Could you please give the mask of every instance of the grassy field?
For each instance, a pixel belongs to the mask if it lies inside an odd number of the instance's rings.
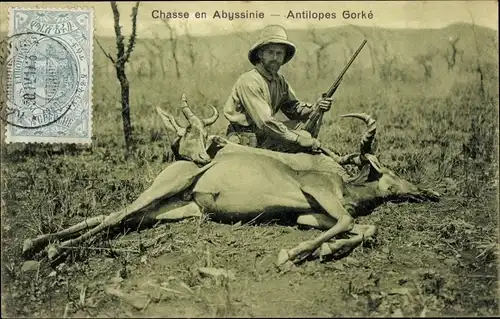
[[[112,239],[96,238],[74,253],[62,264],[52,267],[43,258],[35,270],[23,270],[22,244],[25,239],[64,228],[86,217],[110,213],[132,202],[167,164],[165,154],[172,139],[152,109],[159,105],[178,117],[180,94],[184,91],[197,115],[209,115],[208,103],[214,103],[220,110],[236,77],[250,66],[243,58],[253,35],[199,39],[180,38],[177,44],[180,75],[178,79],[169,52],[172,43],[140,39],[130,65],[131,105],[135,144],[132,156],[125,160],[118,85],[108,61],[95,46],[93,144],[89,147],[69,145],[2,145],[2,316],[96,317],[151,316],[173,317],[188,316],[431,316],[498,315],[498,38],[494,31],[477,28],[475,35],[469,25],[456,25],[442,30],[364,30],[372,47],[365,50],[342,85],[320,135],[322,142],[342,154],[356,151],[364,127],[357,121],[338,118],[342,113],[363,111],[377,119],[378,146],[377,155],[384,164],[408,180],[430,187],[444,195],[440,203],[384,205],[369,216],[359,218],[358,223],[376,225],[379,231],[375,240],[357,249],[346,259],[324,263],[312,261],[284,273],[277,272],[273,264],[278,252],[318,235],[318,231],[271,225],[237,227],[196,220],[164,225]],[[290,36],[303,49],[283,71],[301,98],[312,102],[327,87],[344,64],[350,46],[354,49],[363,40],[356,28],[322,30],[314,41],[309,33],[292,31]],[[196,271],[205,265],[233,271],[235,280],[204,278]],[[448,67],[450,34],[462,37],[456,46],[463,52],[452,68]],[[318,69],[314,42],[337,40],[323,51]],[[427,54],[432,73],[428,78],[417,62],[418,56]],[[222,117],[210,128],[212,133],[223,134],[227,122]],[[113,39],[99,39],[105,49],[113,50]],[[234,52],[220,44],[234,40]],[[483,76],[483,83],[477,70],[478,63]]]

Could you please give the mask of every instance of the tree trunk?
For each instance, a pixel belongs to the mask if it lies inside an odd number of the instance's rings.
[[[119,80],[121,88],[122,115],[123,127],[125,141],[127,152],[130,150],[132,134],[132,128],[130,116],[129,91],[130,91],[129,82],[126,76],[125,71],[125,67],[120,62],[116,67],[117,76]]]

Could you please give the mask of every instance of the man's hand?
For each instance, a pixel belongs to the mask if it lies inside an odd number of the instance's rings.
[[[297,140],[297,144],[298,144],[302,147],[310,149],[313,151],[318,151],[319,147],[320,149],[321,144],[318,140],[312,137],[300,135],[299,133]]]
[[[327,98],[319,98],[316,102],[321,110],[325,112],[329,111],[331,109],[331,105],[333,101],[333,98],[331,97]]]

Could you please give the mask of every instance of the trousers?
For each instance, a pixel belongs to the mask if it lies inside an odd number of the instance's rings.
[[[226,135],[229,140],[235,143],[242,145],[266,149],[288,153],[293,153],[304,152],[304,149],[295,143],[282,140],[272,137],[257,129],[256,125],[246,126],[242,126],[234,123],[230,123],[227,129]],[[321,127],[321,121],[317,121],[308,131],[312,137],[317,138]],[[299,121],[294,120],[282,122],[291,130],[297,125]]]

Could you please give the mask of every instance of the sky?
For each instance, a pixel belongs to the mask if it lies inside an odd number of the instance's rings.
[[[169,22],[175,27],[177,34],[183,34],[187,28],[192,35],[214,35],[226,34],[236,31],[248,31],[260,29],[269,24],[279,24],[288,29],[323,28],[351,24],[363,26],[394,28],[438,28],[459,22],[472,22],[471,16],[477,25],[488,27],[496,30],[498,26],[498,1],[372,1],[290,1],[177,1],[161,2],[148,1],[140,3],[138,17],[138,34],[142,37],[169,37],[164,21],[152,17],[153,10],[159,10],[166,12],[188,12],[191,16],[187,19],[174,19]],[[12,6],[33,7],[70,7],[93,7],[95,11],[95,36],[114,36],[112,11],[109,2],[31,2],[16,3],[2,2],[0,6],[0,31],[7,31],[8,23],[7,8]],[[264,19],[214,19],[213,15],[216,10],[230,12],[263,12]],[[290,9],[294,13],[308,10],[318,13],[336,13],[336,19],[297,19],[285,18]],[[131,27],[130,15],[134,2],[117,2],[121,13],[121,24],[126,35],[130,33]],[[341,14],[346,10],[353,12],[364,12],[366,19],[344,19]],[[195,12],[206,12],[207,19],[195,19]],[[373,12],[373,18],[369,19],[367,14]]]

